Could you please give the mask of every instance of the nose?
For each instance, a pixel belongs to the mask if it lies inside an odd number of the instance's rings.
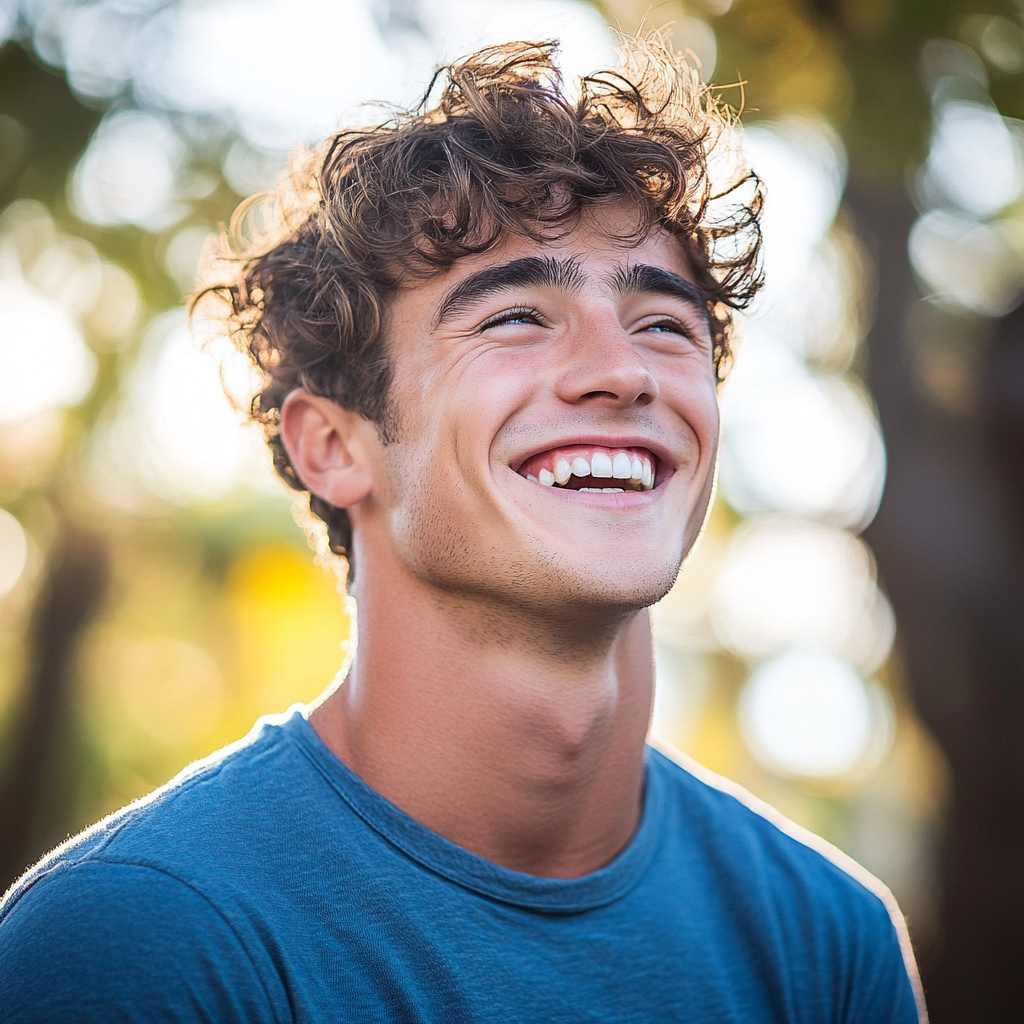
[[[658,398],[659,386],[649,367],[642,351],[635,345],[614,314],[609,311],[596,312],[584,318],[565,340],[565,361],[556,386],[557,397],[570,404],[598,404],[624,408],[636,405],[648,405]]]

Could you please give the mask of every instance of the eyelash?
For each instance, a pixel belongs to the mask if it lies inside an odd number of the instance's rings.
[[[542,324],[542,316],[536,308],[523,306],[505,310],[489,318],[482,323],[479,329],[484,330],[491,327],[504,325],[518,319],[530,319],[538,324]]]
[[[674,320],[664,320],[644,325],[643,330],[650,330],[656,328],[666,328],[671,330],[676,333],[684,334],[689,333],[683,324]]]
[[[535,307],[519,306],[498,313],[484,321],[480,326],[479,330],[483,331],[489,328],[509,324],[515,320],[524,320],[528,319],[539,325],[543,325],[543,316]],[[653,328],[666,328],[671,332],[687,338],[693,338],[693,332],[686,324],[674,319],[668,319],[645,325],[642,330],[649,330]]]
[[[666,319],[645,325],[641,330],[648,331],[657,328],[662,328],[667,329],[666,333],[673,333],[693,341],[695,336],[693,329],[683,322],[675,319]]]

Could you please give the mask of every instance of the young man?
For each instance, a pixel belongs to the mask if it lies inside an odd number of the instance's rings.
[[[645,748],[654,680],[648,607],[667,592],[701,527],[712,491],[718,430],[717,377],[727,349],[728,311],[755,290],[758,196],[710,224],[707,155],[725,128],[710,99],[669,53],[633,43],[631,71],[590,80],[577,104],[562,94],[548,46],[517,44],[480,53],[452,69],[438,106],[369,131],[340,133],[280,195],[281,233],[236,255],[237,273],[223,289],[233,327],[265,375],[253,412],[265,424],[278,469],[326,523],[333,548],[348,558],[359,624],[359,647],[346,682],[313,709],[262,721],[250,736],[57,850],[9,892],[0,929],[5,1021],[780,1021],[909,1024],[924,1015],[902,918],[882,886],[727,785]]]

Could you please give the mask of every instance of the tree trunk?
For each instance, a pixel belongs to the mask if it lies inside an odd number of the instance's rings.
[[[998,1023],[1024,1021],[1024,577],[1020,557],[1024,524],[1024,319],[1019,313],[995,325],[993,344],[986,344],[993,325],[944,312],[920,298],[907,258],[907,235],[916,214],[904,194],[886,193],[853,169],[846,201],[874,261],[876,288],[874,321],[867,338],[868,382],[878,408],[888,452],[888,480],[879,515],[866,533],[897,615],[900,645],[914,702],[948,759],[953,785],[940,856],[941,936],[922,956],[922,970],[934,1024]],[[929,397],[916,364],[919,354],[965,324],[979,346],[976,400],[958,411],[947,411]]]
[[[105,593],[108,569],[107,548],[98,535],[85,531],[61,515],[60,531],[46,576],[39,590],[30,624],[28,662],[20,711],[12,736],[0,786],[0,888],[4,888],[47,848],[62,837],[75,790],[73,744],[73,700],[77,641],[84,627],[91,621]]]

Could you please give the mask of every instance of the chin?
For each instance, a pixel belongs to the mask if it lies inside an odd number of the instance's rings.
[[[653,605],[667,594],[675,582],[679,569],[679,561],[653,562],[637,558],[628,565],[574,566],[561,566],[561,571],[548,567],[538,573],[534,585],[534,600],[546,605],[552,613],[574,609],[579,613],[607,611],[622,613],[634,612]]]

